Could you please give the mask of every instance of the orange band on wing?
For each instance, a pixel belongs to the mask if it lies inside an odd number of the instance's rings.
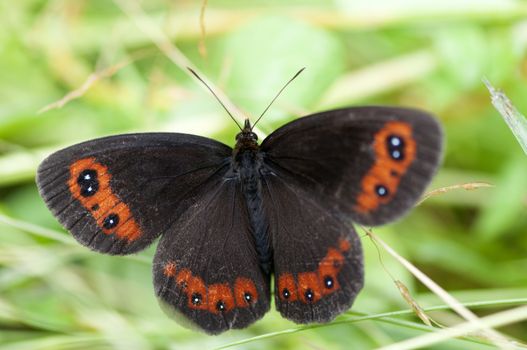
[[[163,274],[169,278],[173,278],[177,286],[187,297],[187,306],[192,309],[206,310],[213,313],[227,312],[231,311],[234,307],[247,307],[258,300],[258,292],[255,284],[250,278],[240,277],[235,280],[233,289],[228,283],[220,283],[208,285],[198,276],[194,276],[190,270],[186,268],[180,269],[176,274],[176,264],[172,261],[168,261],[163,267]]]
[[[400,180],[416,157],[416,143],[412,135],[412,129],[411,125],[405,122],[396,121],[386,122],[383,128],[375,134],[373,145],[375,153],[375,161],[373,165],[370,169],[364,176],[361,182],[361,191],[358,195],[354,209],[360,213],[366,213],[376,209],[382,204],[388,203],[396,193]]]
[[[127,205],[118,198],[112,191],[110,185],[111,176],[107,167],[97,162],[94,157],[79,160],[70,165],[70,177],[68,183],[69,189],[74,198],[78,200],[90,213],[96,221],[99,228],[106,234],[114,234],[121,239],[125,239],[129,242],[134,241],[143,234]]]
[[[292,273],[287,272],[280,274],[277,278],[277,292],[281,301],[286,302],[290,302],[299,300],[305,303],[314,303],[327,295],[331,294],[340,289],[340,285],[337,277],[345,262],[345,258],[343,254],[350,249],[352,243],[347,239],[339,239],[339,249],[330,247],[325,256],[319,263],[316,271],[311,271],[298,273],[296,280]]]

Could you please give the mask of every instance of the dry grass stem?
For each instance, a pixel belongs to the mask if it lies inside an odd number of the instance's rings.
[[[514,349],[514,347],[510,341],[498,332],[482,322],[475,314],[465,307],[456,299],[416,267],[407,260],[401,256],[387,244],[371,231],[364,227],[363,228],[368,236],[374,241],[379,244],[402,265],[435,294],[461,316],[471,323],[475,329],[480,329],[484,331],[489,340],[490,340],[497,346],[502,349]]]
[[[127,59],[122,62],[94,73],[90,74],[86,80],[79,88],[72,91],[65,95],[63,98],[44,107],[38,111],[38,114],[41,114],[53,109],[59,109],[63,107],[68,103],[73,100],[83,96],[95,83],[102,79],[110,77],[120,70],[134,61],[134,59]]]
[[[412,309],[419,318],[427,325],[433,327],[431,319],[420,306],[411,295],[411,294],[407,287],[399,280],[395,280],[394,282],[400,292],[402,296]]]
[[[448,186],[438,188],[430,191],[424,194],[420,200],[415,206],[422,204],[426,200],[431,197],[435,196],[449,192],[453,190],[462,189],[469,191],[481,188],[495,187],[492,184],[484,182],[470,182],[472,183],[459,184]]]
[[[422,349],[449,339],[460,337],[485,328],[490,329],[526,320],[527,318],[527,305],[497,313],[478,319],[478,323],[470,321],[449,328],[441,329],[436,332],[426,334],[393,344],[381,348],[378,350],[399,350]],[[524,348],[526,345],[515,342],[509,341],[506,348],[513,349]],[[495,344],[503,349],[505,344]]]
[[[205,16],[205,12],[208,2],[208,0],[203,0],[203,2],[200,11],[200,25],[201,35],[199,43],[199,52],[202,57],[205,58],[207,57],[207,50],[205,41],[206,39],[206,33]]]

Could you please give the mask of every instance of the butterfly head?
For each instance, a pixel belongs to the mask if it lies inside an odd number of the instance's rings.
[[[256,134],[252,131],[252,127],[250,123],[249,119],[245,119],[244,127],[241,132],[236,135],[236,148],[240,149],[241,148],[258,148],[258,138]]]

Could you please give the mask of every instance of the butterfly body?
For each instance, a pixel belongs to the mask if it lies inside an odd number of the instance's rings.
[[[162,308],[170,314],[211,334],[217,334],[232,328],[244,328],[263,316],[270,308],[271,278],[274,278],[274,296],[276,307],[284,317],[299,323],[327,322],[350,307],[363,285],[363,263],[361,243],[351,224],[378,225],[397,219],[413,206],[428,184],[440,161],[442,138],[440,125],[426,113],[410,109],[387,107],[356,107],[324,112],[298,119],[276,130],[259,144],[248,120],[237,137],[234,148],[204,137],[173,133],[151,133],[112,136],[75,145],[52,154],[38,167],[37,182],[41,195],[52,212],[79,242],[96,251],[112,254],[129,254],[142,250],[160,236],[153,266],[154,287]]]
[[[244,195],[245,202],[249,216],[251,230],[260,266],[265,274],[270,274],[272,266],[272,248],[270,243],[269,224],[263,209],[262,196],[262,177],[269,176],[271,172],[265,167],[264,156],[260,150],[257,136],[251,129],[250,122],[246,120],[245,125],[241,132],[236,137],[236,144],[233,151],[232,164],[232,171],[234,178],[239,184]]]

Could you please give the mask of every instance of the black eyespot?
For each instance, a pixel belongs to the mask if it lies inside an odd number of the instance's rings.
[[[216,309],[219,311],[223,311],[225,310],[225,306],[224,302],[220,300],[216,304]]]
[[[397,171],[393,170],[391,170],[390,173],[391,176],[394,177],[398,177],[399,175],[399,173]]]
[[[339,268],[341,265],[341,261],[340,261],[336,259],[334,259],[333,262],[333,267],[335,268]]]
[[[400,137],[394,135],[390,135],[388,138],[389,145],[392,147],[402,147],[404,142],[403,141]]]
[[[389,193],[388,189],[384,186],[382,185],[377,185],[375,188],[375,192],[376,192],[378,196],[383,197],[387,196]]]
[[[285,299],[288,299],[290,297],[290,293],[288,289],[286,288],[285,287],[282,291],[282,294]]]
[[[304,294],[305,297],[307,301],[312,302],[314,298],[314,294],[312,290],[311,289],[307,289]]]
[[[193,293],[191,297],[191,301],[193,305],[200,305],[202,302],[202,295],[199,293]]]
[[[324,284],[327,289],[332,289],[334,286],[334,281],[332,277],[330,276],[325,276],[324,279]]]
[[[111,229],[117,226],[119,222],[119,216],[116,214],[112,213],[105,218],[103,222],[103,228],[107,229]]]
[[[253,298],[251,293],[247,292],[244,293],[244,298],[247,303],[249,303],[252,301],[252,297]]]
[[[84,197],[89,197],[94,195],[98,191],[99,187],[99,182],[97,178],[97,171],[93,169],[86,169],[80,173],[77,179],[77,183],[80,188],[80,194]]]
[[[391,135],[387,137],[386,142],[388,151],[391,157],[395,160],[399,161],[404,159],[404,148],[405,146],[403,138],[396,135]]]
[[[101,207],[97,204],[96,204],[92,206],[91,209],[92,211],[96,211]]]

